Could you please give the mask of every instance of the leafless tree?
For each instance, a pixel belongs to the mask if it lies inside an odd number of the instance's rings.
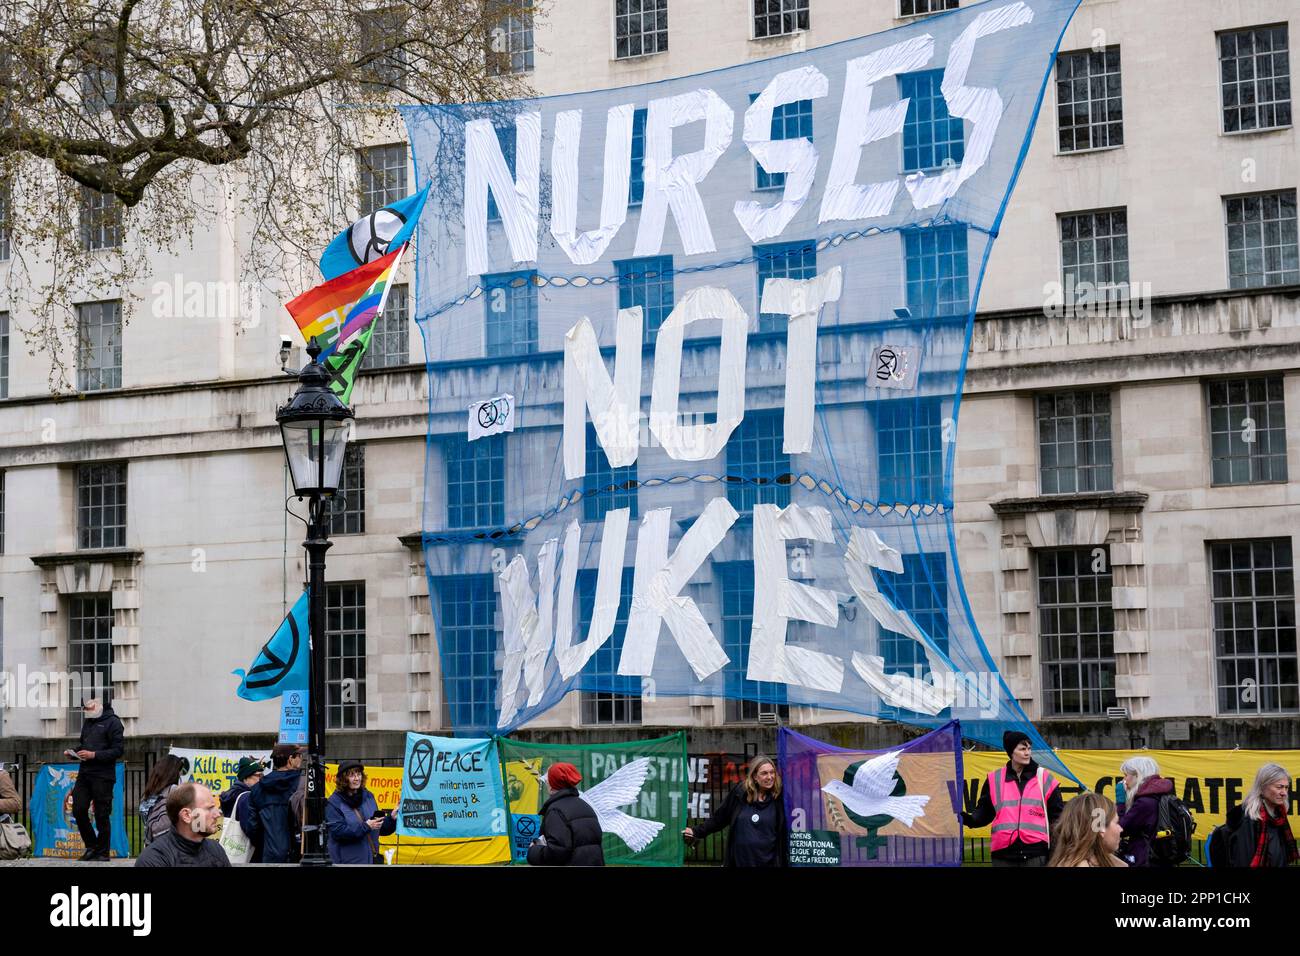
[[[398,133],[392,105],[492,101],[530,93],[511,35],[543,12],[534,0],[293,0],[7,0],[0,8],[0,248],[7,237],[11,256],[6,283],[12,322],[30,349],[53,358],[52,388],[69,386],[64,353],[77,328],[67,303],[108,289],[122,297],[129,317],[128,289],[149,274],[149,254],[185,244],[196,229],[237,214],[247,220],[241,230],[241,274],[258,282],[276,277],[305,286],[315,279],[309,267],[323,245],[357,210],[358,149],[385,124]]]

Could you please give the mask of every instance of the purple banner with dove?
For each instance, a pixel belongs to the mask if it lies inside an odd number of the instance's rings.
[[[959,816],[962,773],[961,728],[954,720],[906,744],[886,750],[853,750],[836,747],[783,728],[779,731],[779,762],[789,822],[789,858],[792,866],[959,866],[962,859],[962,830]]]

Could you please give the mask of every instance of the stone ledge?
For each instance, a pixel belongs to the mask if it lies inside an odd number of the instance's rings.
[[[100,549],[38,555],[31,556],[31,561],[41,568],[56,567],[74,564],[109,563],[138,563],[142,561],[144,552],[140,549],[120,548],[122,549]]]
[[[990,507],[997,516],[1021,515],[1066,510],[1106,510],[1124,512],[1141,512],[1150,496],[1141,492],[1098,492],[1003,499],[991,502]]]

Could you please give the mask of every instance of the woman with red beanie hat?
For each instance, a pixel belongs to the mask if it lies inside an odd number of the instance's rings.
[[[549,769],[545,778],[551,794],[542,806],[542,836],[528,848],[527,863],[536,866],[603,866],[602,831],[595,811],[580,795],[576,788],[583,778],[577,768],[570,763],[555,763]]]

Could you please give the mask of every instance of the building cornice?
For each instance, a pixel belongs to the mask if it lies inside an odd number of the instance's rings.
[[[1018,515],[1059,511],[1072,511],[1093,509],[1126,512],[1139,512],[1143,510],[1149,497],[1145,492],[1097,492],[1073,494],[1001,499],[990,503],[993,512],[1000,516]]]
[[[140,549],[120,548],[116,549],[98,549],[38,555],[31,556],[31,561],[39,567],[46,568],[77,564],[108,563],[129,563],[136,564],[141,562],[144,552]]]

